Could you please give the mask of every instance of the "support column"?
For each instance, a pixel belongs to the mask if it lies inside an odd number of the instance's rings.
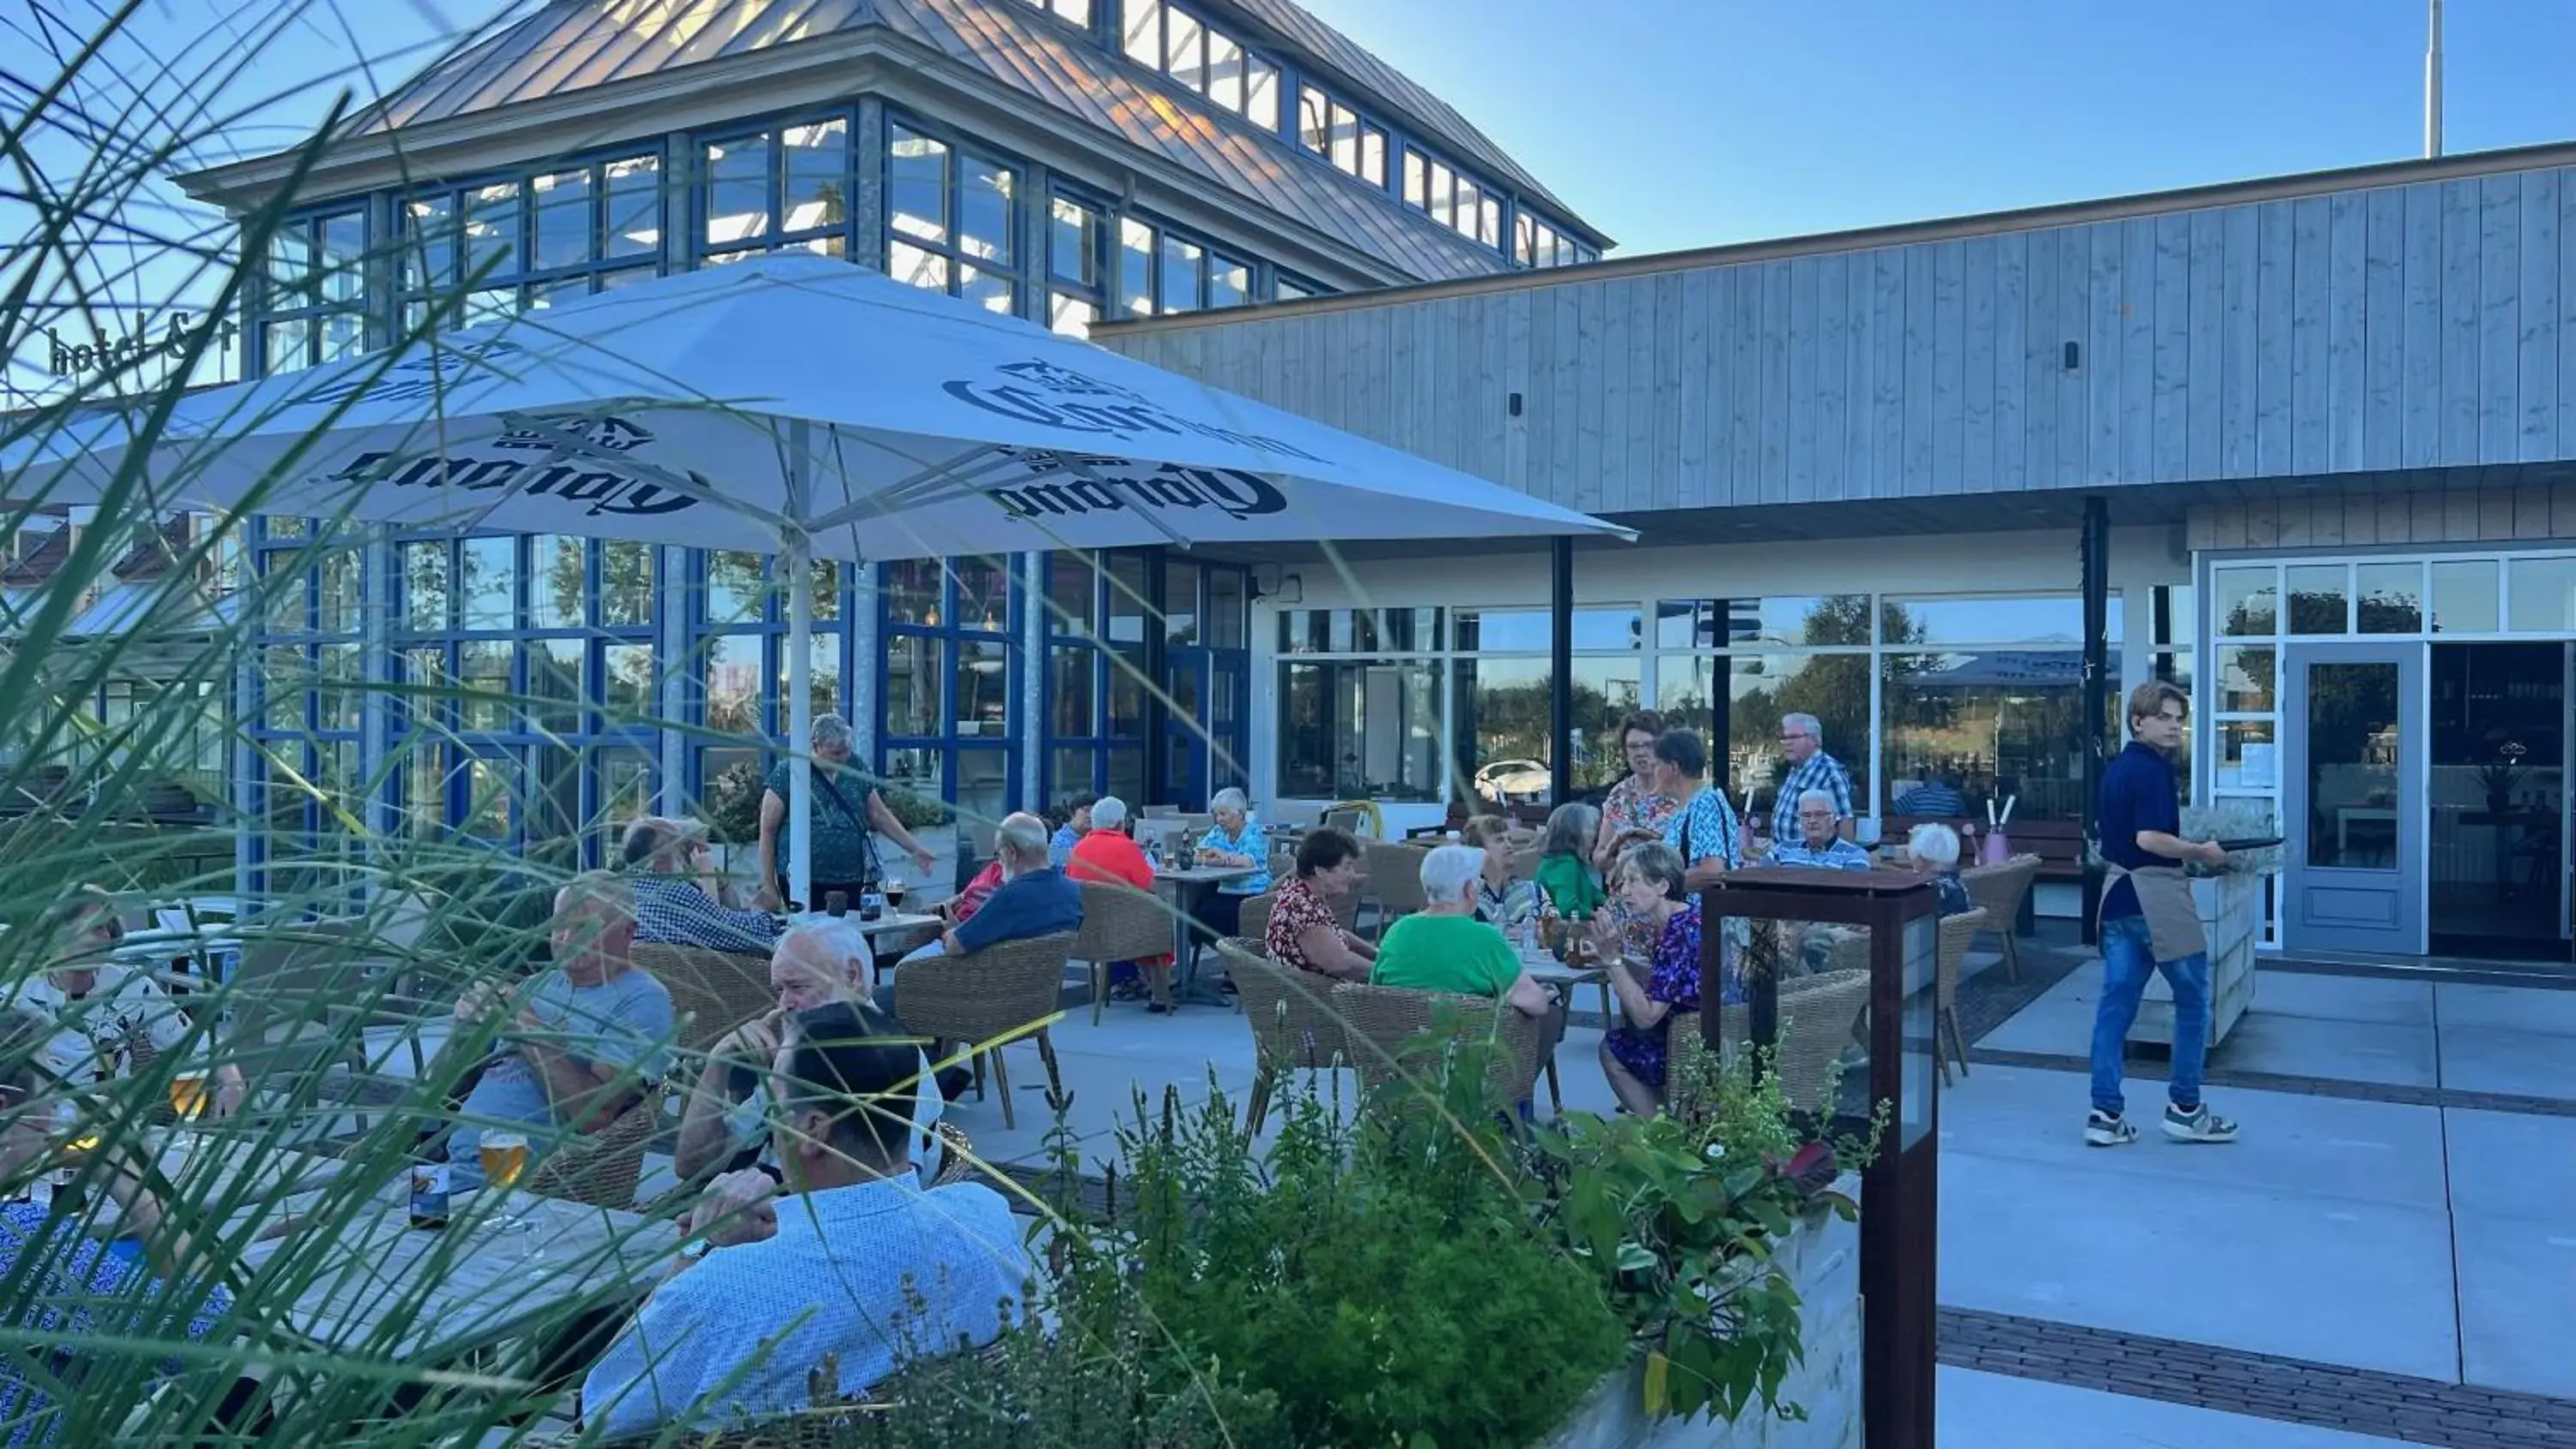
[[[854,230],[850,260],[883,273],[886,268],[884,187],[887,130],[883,102],[874,96],[862,96],[858,102],[856,135],[852,138],[857,160],[855,193],[852,199]]]
[[[1049,679],[1047,647],[1049,594],[1047,585],[1051,554],[1034,551],[1017,557],[1023,597],[1019,649],[1022,660],[1019,695],[1022,728],[1018,731],[1020,798],[1024,809],[1042,811],[1052,803],[1045,796],[1044,764],[1052,715],[1046,706]]]
[[[1573,698],[1571,674],[1573,613],[1573,538],[1561,535],[1551,540],[1550,575],[1550,678],[1549,695],[1551,752],[1550,767],[1550,807],[1568,802],[1573,795]]]
[[[2087,841],[2092,843],[2093,822],[2104,766],[2115,745],[2107,718],[2111,708],[2108,627],[2108,537],[2107,502],[2101,495],[2085,498],[2080,550],[2084,643],[2082,675],[2084,752],[2082,805]],[[2086,945],[2097,944],[2096,913],[2102,890],[2102,871],[2088,849],[2083,869],[2081,895],[2081,938]]]

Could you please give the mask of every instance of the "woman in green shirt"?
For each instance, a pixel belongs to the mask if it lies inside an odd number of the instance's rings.
[[[1428,907],[1386,928],[1370,980],[1373,985],[1450,992],[1496,999],[1533,1018],[1545,1018],[1559,1009],[1552,993],[1526,972],[1516,951],[1498,929],[1475,918],[1485,853],[1473,846],[1442,846],[1427,852],[1419,873]]]
[[[1540,857],[1535,876],[1543,916],[1586,923],[1605,906],[1606,891],[1589,857],[1600,828],[1601,811],[1584,802],[1571,802],[1557,807],[1549,816],[1540,846]]]

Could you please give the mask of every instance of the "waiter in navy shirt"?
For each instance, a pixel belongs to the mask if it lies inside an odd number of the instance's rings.
[[[2182,1143],[2222,1143],[2234,1140],[2238,1127],[2209,1109],[2200,1093],[2210,1010],[2210,968],[2205,939],[2184,864],[2224,865],[2226,854],[2219,844],[2182,838],[2177,777],[2171,761],[2182,745],[2190,704],[2184,689],[2161,680],[2142,684],[2129,696],[2128,717],[2132,740],[2104,771],[2098,804],[2097,837],[2109,876],[2099,909],[2104,975],[2091,1046],[2091,1109],[2084,1134],[2089,1145],[2108,1147],[2135,1142],[2138,1129],[2126,1118],[2122,1086],[2124,1046],[2149,976],[2161,970],[2173,995],[2175,1030],[2164,1135]]]

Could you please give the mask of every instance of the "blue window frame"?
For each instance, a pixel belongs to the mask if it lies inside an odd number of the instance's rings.
[[[852,114],[845,108],[746,127],[697,141],[690,211],[693,250],[706,263],[725,263],[772,251],[798,247],[826,256],[847,257],[853,235],[856,164]]]
[[[1275,133],[1279,129],[1283,74],[1277,63],[1243,43],[1228,28],[1211,23],[1189,7],[1160,0],[1124,0],[1119,46],[1128,58],[1167,77],[1223,109],[1242,116],[1261,129]]]
[[[953,804],[964,821],[984,824],[1017,807],[1020,796],[1014,741],[1021,735],[1019,622],[1024,605],[1011,556],[981,556],[942,560],[914,560],[880,564],[877,578],[880,642],[877,676],[879,772],[891,785]]]
[[[364,548],[350,539],[327,537],[306,519],[256,519],[251,559],[258,585],[246,604],[259,609],[249,735],[253,812],[268,828],[251,834],[254,890],[303,897],[350,886],[355,876],[333,868],[333,861],[354,863],[363,844],[368,793],[361,755],[364,699],[369,679],[365,649],[359,636],[367,583]]]
[[[659,275],[669,206],[661,147],[655,143],[521,173],[500,174],[408,192],[396,201],[398,317],[404,330],[478,325]]]
[[[368,213],[363,203],[342,205],[289,219],[271,235],[269,262],[260,275],[260,312],[251,341],[251,360],[263,376],[280,375],[360,353],[366,346]]]
[[[702,811],[744,792],[755,801],[787,733],[789,710],[786,694],[788,602],[771,555],[693,550],[686,554],[684,595],[664,591],[665,607],[685,607],[684,718],[701,731],[687,746],[689,797]],[[810,699],[813,714],[851,713],[850,620],[857,597],[852,569],[834,560],[815,560]]]
[[[887,274],[897,280],[958,296],[1005,315],[1016,314],[1024,262],[1018,240],[1019,169],[985,151],[961,143],[907,117],[888,116],[884,178]]]

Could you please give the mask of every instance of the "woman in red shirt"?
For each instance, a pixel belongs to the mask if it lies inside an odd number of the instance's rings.
[[[1121,884],[1150,893],[1155,885],[1154,867],[1128,833],[1128,810],[1121,798],[1106,795],[1093,803],[1090,810],[1091,828],[1074,846],[1065,874],[1074,881]],[[1149,1012],[1160,1014],[1171,1010],[1170,975],[1171,957],[1168,953],[1130,963],[1142,971],[1150,995]]]

